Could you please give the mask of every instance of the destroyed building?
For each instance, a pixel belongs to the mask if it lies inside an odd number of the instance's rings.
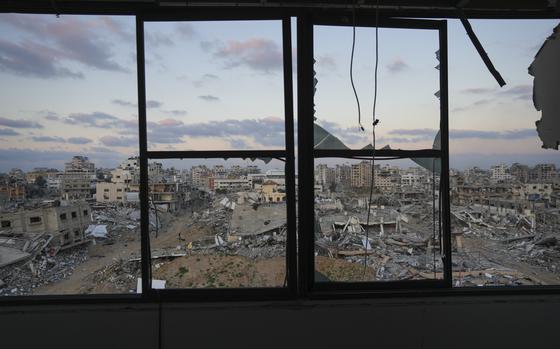
[[[0,254],[4,266],[20,260],[8,260],[9,250],[18,250],[30,257],[31,246],[38,240],[45,240],[43,248],[49,247],[54,251],[70,248],[86,241],[85,231],[91,221],[91,209],[88,204],[81,202],[65,205],[56,202],[42,205],[36,208],[25,208],[16,210],[12,212],[4,211],[0,214],[1,225],[0,236],[1,245],[3,250]],[[40,248],[32,253],[41,252]]]

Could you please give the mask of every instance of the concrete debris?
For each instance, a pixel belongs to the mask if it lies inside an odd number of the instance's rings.
[[[87,235],[96,238],[107,238],[108,231],[107,230],[107,226],[105,225],[89,225],[85,232],[86,234]]]
[[[45,253],[37,255],[34,259],[13,264],[8,267],[0,268],[0,278],[7,286],[0,289],[0,296],[5,295],[25,295],[32,294],[34,289],[43,285],[58,282],[67,278],[71,275],[77,266],[85,261],[88,257],[87,250],[87,246],[83,245],[82,246],[60,252],[53,256],[49,256]]]
[[[152,279],[151,286],[154,289],[165,289],[166,283],[166,281],[164,280]],[[136,292],[137,294],[141,294],[142,292],[142,278],[138,278],[137,281]]]

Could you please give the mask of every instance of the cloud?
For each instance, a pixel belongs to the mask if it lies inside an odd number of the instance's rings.
[[[338,138],[346,144],[350,145],[354,145],[358,144],[364,146],[372,141],[367,137],[370,135],[362,131],[357,127],[350,127],[348,128],[336,123],[327,121],[320,121],[319,124],[326,130]]]
[[[220,98],[212,95],[200,95],[199,98],[209,102],[215,102],[220,100]]]
[[[108,128],[115,127],[121,125],[124,121],[112,115],[106,113],[100,112],[95,112],[91,113],[78,113],[70,114],[64,121],[65,123],[74,125],[79,124],[93,127],[104,128]]]
[[[169,36],[170,35],[157,31],[145,31],[145,38],[146,42],[148,45],[146,46],[155,47],[153,48],[168,46],[166,47],[174,46],[174,43]]]
[[[189,113],[185,110],[167,110],[162,112],[176,116],[183,116],[188,114]]]
[[[99,139],[102,144],[108,147],[127,147],[131,146],[138,145],[138,138],[134,136],[126,137],[108,136],[104,136]]]
[[[128,31],[122,23],[123,22],[114,18],[116,17],[102,16],[97,17],[98,22],[92,22],[94,25],[98,23],[100,27],[105,29],[110,32],[119,36],[124,39],[131,40],[135,40],[135,33]]]
[[[65,143],[66,141],[64,138],[56,136],[34,136],[36,137],[32,137],[33,141],[38,142],[50,142]]]
[[[37,128],[42,128],[44,127],[40,124],[36,122],[27,120],[17,119],[12,119],[1,117],[0,118],[0,126],[3,126],[15,128],[32,128],[39,129]]]
[[[45,119],[53,121],[56,121],[60,120],[60,117],[59,117],[55,115],[48,115],[44,117],[46,118]]]
[[[519,129],[499,131],[477,130],[451,129],[449,132],[450,139],[468,139],[472,138],[479,139],[510,139],[508,140],[536,137],[536,129]],[[388,132],[390,135],[409,136],[417,140],[434,139],[438,131],[434,129],[396,129]]]
[[[201,41],[199,45],[200,45],[201,49],[208,52],[212,50],[221,45],[221,42],[218,40],[215,40],[211,41]]]
[[[450,138],[468,138],[491,139],[517,139],[528,138],[537,136],[535,129],[515,129],[517,130],[495,131],[486,131],[464,130],[450,130]]]
[[[162,120],[158,123],[151,122],[148,126],[148,141],[154,143],[172,144],[173,143],[181,143],[183,137],[201,138],[218,137],[216,138],[238,139],[241,137],[245,137],[253,139],[255,143],[265,146],[284,146],[284,120],[276,117],[267,117],[269,118],[239,120],[231,119],[220,121],[211,121],[202,123],[184,124],[181,120],[171,119]]]
[[[426,137],[428,136],[433,138],[436,134],[437,134],[438,130],[425,128],[423,129],[397,129],[389,131],[388,134],[406,135],[410,136],[421,137]]]
[[[115,150],[110,148],[104,147],[93,146],[89,148],[91,152],[102,153],[114,153],[115,151]]]
[[[235,149],[249,149],[249,146],[244,140],[240,139],[233,139],[229,140],[231,147]]]
[[[164,103],[154,100],[147,100],[146,103],[146,108],[160,108],[163,104]]]
[[[503,96],[507,96],[511,97],[515,99],[526,100],[530,100],[532,99],[533,89],[532,85],[518,85],[502,90],[499,91],[499,94]]]
[[[183,124],[183,122],[179,120],[170,118],[166,119],[164,119],[158,122],[159,125],[164,126],[182,126]]]
[[[484,99],[482,100],[478,100],[468,105],[461,107],[457,107],[452,109],[453,112],[459,112],[468,110],[478,106],[486,105],[492,102],[490,101],[492,100]]]
[[[111,101],[111,103],[122,106],[127,107],[137,107],[137,105],[138,104],[127,101],[119,99],[115,99]]]
[[[84,137],[71,137],[67,139],[67,142],[73,144],[87,144],[92,142],[92,140],[88,138]]]
[[[324,55],[316,58],[316,65],[323,67],[327,69],[335,69],[337,66],[335,59],[332,56],[328,55]]]
[[[4,171],[15,166],[19,168],[25,168],[26,164],[29,168],[43,166],[49,163],[48,167],[51,167],[53,163],[59,162],[62,166],[65,160],[67,161],[77,154],[65,151],[41,150],[24,148],[9,148],[0,150],[0,169]]]
[[[496,91],[495,90],[494,88],[483,88],[477,87],[475,88],[469,88],[461,90],[460,92],[467,94],[490,94]]]
[[[19,135],[19,133],[11,129],[0,129],[0,136],[14,136]]]
[[[223,44],[215,51],[214,56],[226,60],[226,68],[245,66],[251,69],[263,72],[268,73],[282,69],[283,65],[283,60],[282,53],[277,43],[271,40],[263,38],[254,38],[243,41],[230,41],[224,45]]]
[[[119,153],[113,149],[109,152],[102,152],[97,149],[90,148],[86,153],[77,153],[73,151],[67,151],[55,149],[43,149],[21,148],[9,148],[0,150],[0,171],[7,171],[12,168],[16,167],[25,170],[29,170],[36,167],[64,168],[64,163],[71,159],[74,155],[83,155],[87,156],[95,163],[96,167],[114,167],[128,155]]]
[[[188,23],[181,23],[176,26],[176,31],[182,36],[186,38],[192,38],[195,36],[196,32],[192,24]]]
[[[220,78],[216,75],[212,74],[204,74],[201,78],[195,81],[193,81],[193,85],[198,88],[203,86],[214,80],[218,80]]]
[[[5,70],[24,75],[44,78],[59,77],[83,77],[82,74],[69,71],[61,61],[74,61],[93,68],[110,71],[129,72],[129,70],[115,61],[112,48],[114,40],[109,39],[111,34],[130,37],[119,23],[112,19],[94,18],[66,17],[59,19],[38,15],[18,15],[11,14],[0,16],[0,21],[28,33],[30,38],[18,43],[4,41],[0,42],[0,67]]]
[[[46,78],[59,78],[63,77],[78,78],[83,78],[83,74],[70,71],[69,69],[59,66],[57,59],[60,55],[41,45],[30,42],[16,44],[0,39],[0,71],[6,72],[27,77]]]
[[[404,60],[399,59],[395,59],[395,60],[388,64],[387,67],[387,68],[390,73],[398,73],[403,71],[409,68],[408,64],[403,61]]]

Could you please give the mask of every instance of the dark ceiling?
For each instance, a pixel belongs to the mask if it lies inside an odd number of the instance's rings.
[[[294,0],[274,1],[276,0],[200,1],[170,0],[1,0],[0,5],[0,12],[79,13],[134,14],[141,12],[166,12],[173,13],[192,10],[196,8],[208,8],[218,11],[235,8],[239,11],[261,9],[268,11],[282,11],[295,14],[302,10],[311,11],[336,11],[347,10],[355,6],[358,11],[366,13],[375,8],[377,0],[322,0],[314,1]],[[379,0],[379,9],[384,15],[391,16],[416,17],[449,18],[457,17],[457,6],[461,6],[468,17],[473,18],[560,18],[560,0],[408,0]]]

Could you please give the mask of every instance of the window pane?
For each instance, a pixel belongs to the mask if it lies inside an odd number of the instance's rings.
[[[559,23],[554,20],[521,20],[515,21],[473,20],[472,24],[479,37],[483,39],[485,49],[508,84],[501,89],[481,62],[476,51],[472,49],[459,21],[449,21],[450,76],[450,148],[452,216],[452,235],[462,239],[462,245],[453,244],[453,270],[454,286],[560,285],[560,258],[557,247],[559,216],[557,201],[559,157],[556,150],[544,149],[536,131],[535,121],[541,119],[541,113],[535,109],[533,102],[533,77],[526,72],[541,45]]]
[[[166,160],[161,163],[152,162],[150,174],[150,189],[151,195],[150,216],[152,265],[153,287],[178,288],[228,288],[251,287],[281,287],[286,285],[286,196],[284,162],[278,160],[254,161],[237,159],[223,160],[198,160]]]
[[[198,22],[145,22],[147,110],[149,150],[281,149],[285,147],[282,39],[282,21],[236,21]]]
[[[140,249],[138,222],[131,213],[138,209],[123,200],[104,200],[96,190],[97,186],[109,188],[117,185],[110,176],[123,160],[138,153],[136,108],[122,108],[122,100],[136,105],[135,25],[133,17],[68,16],[0,14],[0,81],[0,221],[0,295],[43,295],[135,292],[140,263],[133,260],[139,257]]]
[[[431,149],[440,124],[440,104],[436,94],[439,90],[439,70],[435,68],[439,63],[435,52],[439,50],[438,31],[432,30],[397,29],[379,28],[379,50],[378,83],[376,114],[380,121],[376,129],[376,149],[388,146],[394,149]],[[345,149],[360,149],[372,144],[372,112],[374,91],[375,41],[375,28],[356,28],[356,35],[353,68],[353,77],[360,104],[361,122],[365,131],[361,131],[358,119],[358,110],[350,79],[350,72],[352,41],[352,27],[314,26],[314,68],[317,80],[314,98],[316,123],[315,132],[315,143],[318,148]],[[318,144],[325,136],[326,132],[334,137]]]
[[[392,281],[416,279],[443,279],[440,250],[439,183],[440,162],[436,159],[394,160],[376,160],[374,167],[374,184],[371,196],[370,214],[368,218],[368,204],[372,182],[372,160],[352,160],[329,158],[315,159],[315,212],[317,223],[315,246],[315,279],[319,282],[331,281],[335,282]]]

